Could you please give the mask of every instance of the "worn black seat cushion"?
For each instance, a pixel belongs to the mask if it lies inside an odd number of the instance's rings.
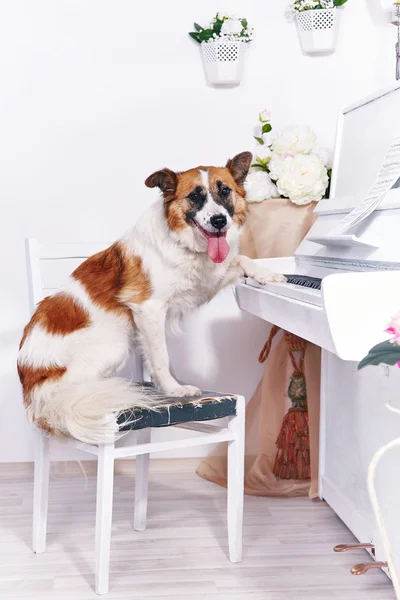
[[[157,410],[141,409],[131,410],[125,411],[118,416],[118,423],[120,431],[134,430],[152,427],[165,427],[187,422],[213,420],[228,416],[232,416],[236,414],[236,397],[233,395],[225,395],[209,392],[205,392],[199,397],[181,397],[183,398],[170,397],[163,398],[157,406]],[[149,390],[154,390],[154,386],[150,382],[141,384]]]

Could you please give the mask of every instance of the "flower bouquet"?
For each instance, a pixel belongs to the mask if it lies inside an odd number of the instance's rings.
[[[309,126],[290,126],[280,130],[273,138],[270,113],[265,109],[259,115],[259,121],[261,125],[260,135],[255,137],[257,144],[254,163],[245,183],[246,197],[249,202],[259,202],[272,197],[280,197],[287,198],[295,204],[302,205],[328,197],[331,172],[331,152],[325,148],[317,148],[316,143],[316,135]]]
[[[301,47],[305,53],[334,52],[338,32],[339,16],[337,8],[345,4],[348,0],[292,0],[287,10],[287,17],[291,20],[296,19],[297,26]]]
[[[201,45],[202,57],[207,80],[210,84],[237,85],[241,82],[244,64],[245,51],[248,44],[253,38],[253,29],[249,25],[247,19],[219,12],[207,27],[203,27],[194,22],[194,30],[188,34]]]

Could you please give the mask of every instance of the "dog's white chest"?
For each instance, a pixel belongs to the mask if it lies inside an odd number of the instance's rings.
[[[184,262],[179,270],[174,271],[172,284],[170,288],[171,293],[167,301],[169,308],[169,312],[175,314],[182,313],[199,306],[207,302],[216,294],[220,284],[224,277],[230,264],[214,264],[208,256],[200,256],[193,260],[189,260]]]

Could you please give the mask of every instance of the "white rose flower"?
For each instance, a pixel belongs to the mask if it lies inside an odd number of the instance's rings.
[[[275,197],[279,197],[279,193],[277,187],[271,180],[267,172],[260,170],[253,170],[248,175],[244,185],[246,193],[246,200],[249,202],[261,202],[269,198]]]
[[[309,154],[313,149],[316,139],[315,133],[313,131],[309,126],[289,126],[277,133],[273,148],[274,151],[282,155],[291,153],[296,154],[300,153],[305,154]]]
[[[268,158],[271,158],[272,154],[271,150],[266,144],[257,146],[256,153],[256,157],[262,160],[264,160]]]
[[[265,109],[259,113],[259,119],[261,122],[265,122],[270,120],[271,119],[271,115],[269,111],[266,109]]]
[[[332,167],[333,155],[332,151],[329,148],[323,147],[315,150],[314,153],[317,156],[321,159],[324,165],[327,169],[331,169]]]
[[[273,152],[272,151],[271,159],[269,163],[268,162],[268,166],[270,173],[270,177],[275,180],[277,180],[280,176],[283,166],[285,159],[285,158]]]
[[[236,19],[228,19],[224,21],[221,30],[222,35],[227,35],[240,34],[243,28],[243,26],[240,20]]]
[[[280,194],[288,198],[294,203],[300,205],[308,204],[312,201],[319,201],[323,197],[328,185],[328,178],[327,171],[321,159],[314,155],[309,155],[299,154],[294,157],[287,157],[284,161],[282,170],[277,185],[278,190]]]
[[[273,132],[269,132],[267,133],[261,135],[263,136],[261,136],[264,142],[264,145],[271,146],[273,143],[275,139],[275,136]]]

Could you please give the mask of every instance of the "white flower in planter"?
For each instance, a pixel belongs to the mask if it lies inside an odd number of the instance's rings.
[[[281,155],[290,154],[299,154],[297,153],[307,154],[311,153],[314,147],[316,140],[316,136],[313,130],[308,126],[300,125],[298,126],[290,126],[280,131],[279,131],[273,144],[273,151]]]
[[[340,11],[336,9],[340,9],[348,0],[292,0],[286,11],[286,16],[289,21],[297,20],[296,21],[300,44],[303,52],[308,54],[331,53],[335,51],[338,35],[338,31],[340,20]]]
[[[246,193],[246,200],[249,202],[261,202],[269,198],[275,197],[279,197],[279,193],[277,187],[271,180],[267,172],[260,170],[254,170],[249,173],[244,185]]]
[[[322,161],[317,155],[311,155],[299,154],[293,157],[288,157],[284,160],[282,170],[277,185],[278,190],[280,194],[287,197],[295,204],[302,205],[321,200],[327,188],[329,180],[327,170]]]
[[[207,82],[211,85],[224,85],[235,86],[241,83],[244,68],[246,48],[253,38],[253,29],[249,24],[246,18],[229,16],[224,13],[218,13],[206,28],[197,23],[193,24],[194,30],[189,33],[190,37],[201,45],[201,53]]]
[[[238,19],[229,19],[231,18],[224,20],[221,30],[221,34],[226,35],[240,34],[242,32],[243,26],[240,20]]]

